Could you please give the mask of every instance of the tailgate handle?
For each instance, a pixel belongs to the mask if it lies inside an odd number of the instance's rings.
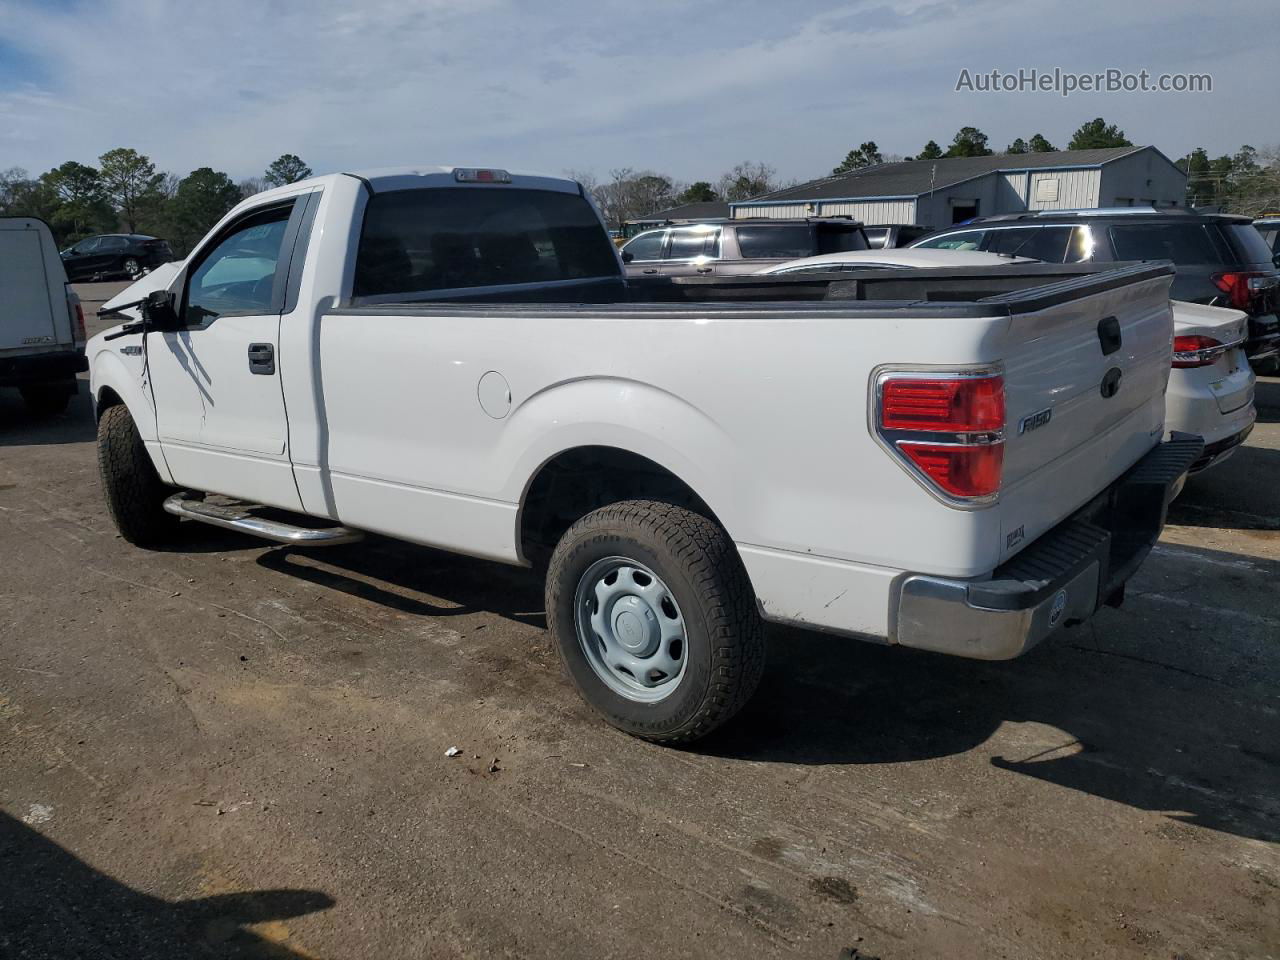
[[[1107,356],[1119,350],[1122,344],[1122,334],[1118,319],[1114,316],[1108,316],[1098,322],[1097,332],[1103,355]]]
[[[1108,399],[1114,397],[1118,392],[1122,375],[1122,371],[1119,368],[1113,367],[1106,372],[1100,386],[1100,392],[1102,397]]]

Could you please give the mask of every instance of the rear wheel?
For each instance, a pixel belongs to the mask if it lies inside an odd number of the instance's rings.
[[[753,694],[763,671],[765,646],[762,627],[747,574],[730,538],[717,523],[688,509],[657,501],[625,501],[601,508],[580,519],[566,533],[553,552],[547,579],[547,616],[565,668],[585,700],[617,728],[657,742],[688,742],[701,738],[733,717]]]
[[[99,421],[97,447],[99,469],[110,514],[121,535],[126,541],[139,546],[155,546],[171,541],[176,536],[179,519],[163,510],[163,500],[174,491],[162,482],[153,464],[127,407],[117,404],[104,411]]]
[[[1259,375],[1266,376],[1275,376],[1280,370],[1280,358],[1274,357],[1269,358],[1255,362],[1253,365],[1254,372]]]
[[[123,262],[122,269],[129,278],[135,280],[142,276],[144,272],[140,263],[135,257],[127,257]]]
[[[58,414],[65,410],[72,395],[75,391],[75,382],[69,383],[46,383],[26,385],[20,388],[20,393],[29,411],[36,416],[50,416]]]

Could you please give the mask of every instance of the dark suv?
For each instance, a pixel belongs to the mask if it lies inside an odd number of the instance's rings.
[[[658,276],[739,275],[753,274],[773,265],[820,254],[869,249],[869,244],[861,223],[847,218],[772,219],[754,218],[663,227],[637,234],[620,249],[628,277]]]
[[[942,230],[910,245],[917,248],[968,249],[1030,257],[1048,262],[1171,260],[1177,268],[1170,295],[1174,299],[1239,309],[1249,314],[1249,339],[1245,348],[1252,365],[1267,371],[1275,368],[1280,344],[1280,275],[1266,242],[1248,217],[1146,208],[1120,208],[1038,212],[982,218]]]
[[[60,253],[69,281],[96,280],[123,277],[135,280],[157,266],[175,259],[167,241],[145,235],[131,234],[114,234],[88,237]]]

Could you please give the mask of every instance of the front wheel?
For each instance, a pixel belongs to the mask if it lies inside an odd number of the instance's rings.
[[[116,405],[104,410],[98,425],[97,451],[100,474],[110,514],[121,536],[128,542],[138,546],[155,546],[171,541],[178,531],[179,519],[163,510],[163,501],[172,492],[159,477],[127,407]]]
[[[750,698],[762,676],[765,653],[763,629],[746,571],[728,534],[711,519],[676,505],[653,501],[625,501],[600,508],[580,519],[568,530],[553,552],[547,577],[546,598],[548,620],[567,671],[585,700],[613,725],[630,734],[659,742],[689,742],[703,737],[732,718]]]

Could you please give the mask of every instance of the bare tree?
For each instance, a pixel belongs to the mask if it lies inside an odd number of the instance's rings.
[[[244,199],[264,191],[268,187],[262,177],[249,177],[239,181],[237,185],[242,199]]]
[[[780,189],[782,185],[778,180],[776,169],[766,163],[746,161],[738,164],[720,177],[715,190],[721,198],[730,202],[738,202]]]
[[[593,191],[593,196],[609,227],[619,228],[625,221],[648,215],[673,204],[675,196],[683,189],[683,185],[675,183],[671,178],[651,170],[636,171],[631,168],[621,168],[610,171],[608,182],[597,185]]]

